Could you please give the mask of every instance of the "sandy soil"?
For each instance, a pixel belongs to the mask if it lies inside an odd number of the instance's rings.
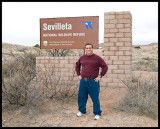
[[[102,115],[100,120],[94,120],[93,107],[91,99],[89,98],[87,104],[87,114],[77,118],[76,114],[78,111],[77,99],[72,99],[68,101],[62,101],[54,99],[50,100],[47,100],[42,103],[41,108],[32,110],[31,109],[28,113],[23,107],[11,106],[7,106],[6,104],[5,110],[2,110],[2,126],[5,127],[158,127],[158,120],[155,120],[148,117],[135,115],[122,112],[114,110],[114,108],[118,102],[127,92],[127,88],[109,88],[101,87],[100,96],[100,101],[101,105]]]

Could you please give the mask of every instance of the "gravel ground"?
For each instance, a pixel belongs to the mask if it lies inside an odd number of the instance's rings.
[[[35,110],[30,110],[29,112],[25,111],[24,107],[12,106],[3,105],[3,107],[6,106],[4,111],[3,109],[2,112],[2,127],[158,127],[158,120],[154,120],[148,117],[143,116],[133,115],[123,112],[118,112],[113,109],[119,100],[124,96],[128,89],[124,88],[105,88],[101,87],[100,97],[100,101],[101,105],[102,115],[100,120],[94,120],[93,107],[91,99],[89,98],[87,104],[87,114],[77,118],[76,114],[78,111],[77,99],[72,100],[63,102],[58,100],[49,100],[45,101],[41,107],[41,110],[33,109]]]

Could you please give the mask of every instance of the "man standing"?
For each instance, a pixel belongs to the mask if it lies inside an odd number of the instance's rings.
[[[88,43],[86,44],[85,45],[85,54],[81,56],[77,62],[76,63],[75,69],[78,76],[80,80],[79,90],[78,95],[78,107],[79,111],[77,114],[78,117],[81,116],[86,113],[86,105],[88,97],[88,93],[89,94],[92,100],[93,104],[93,112],[95,116],[94,120],[95,119],[96,120],[100,119],[101,113],[99,97],[100,87],[99,81],[101,77],[105,75],[108,69],[108,67],[104,60],[99,56],[93,53],[93,45],[89,43]],[[101,66],[102,70],[99,76],[99,69]],[[82,70],[81,68],[82,65]]]

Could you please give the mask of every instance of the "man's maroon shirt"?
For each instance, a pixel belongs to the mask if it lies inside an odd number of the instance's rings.
[[[94,54],[90,56],[84,55],[82,55],[76,63],[75,69],[78,76],[81,75],[82,78],[87,77],[97,77],[99,74],[99,69],[101,66],[102,70],[100,73],[101,76],[104,76],[108,70],[108,67],[104,60],[99,56],[95,54]],[[82,66],[82,70],[81,68]]]

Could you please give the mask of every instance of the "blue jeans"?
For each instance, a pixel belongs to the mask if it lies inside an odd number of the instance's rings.
[[[99,82],[100,81],[96,82],[93,80],[95,79],[85,80],[82,78],[80,81],[78,96],[78,108],[81,113],[85,114],[86,112],[86,105],[88,97],[88,93],[89,94],[93,103],[93,111],[94,115],[101,115],[101,111],[102,112],[100,108],[100,104],[99,97],[100,87]]]

